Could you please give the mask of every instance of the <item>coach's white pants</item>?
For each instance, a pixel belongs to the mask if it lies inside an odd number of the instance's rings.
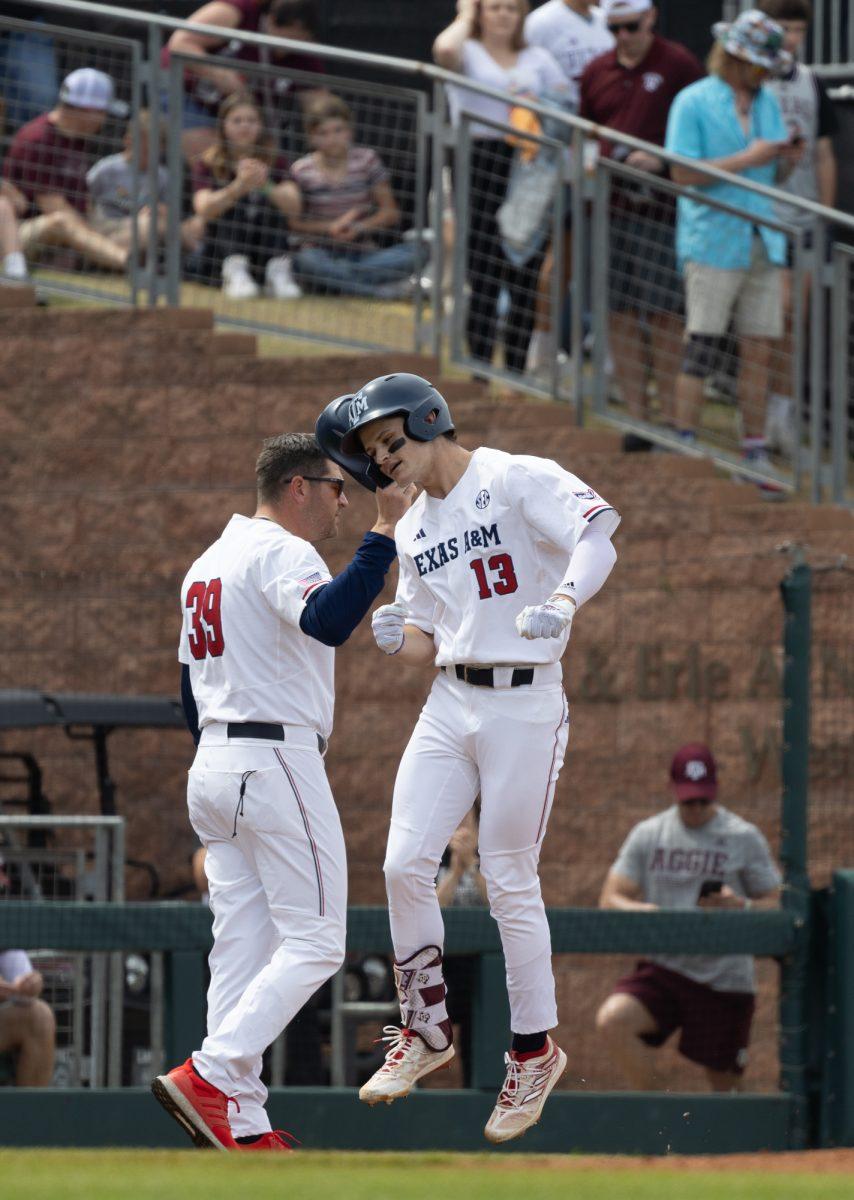
[[[313,994],[339,967],[344,959],[346,907],[346,862],[343,835],[322,759],[310,736],[300,746],[248,740],[227,740],[220,726],[205,731],[189,776],[188,795],[190,819],[206,850],[206,867],[213,915],[214,946],[210,956],[211,983],[208,995],[207,1037],[192,1061],[201,1075],[239,1103],[228,1110],[234,1136],[262,1133],[271,1128],[264,1107],[268,1092],[260,1080],[263,1053]],[[242,804],[238,801],[243,778],[246,782]]]
[[[491,913],[499,925],[506,965],[512,1032],[522,1034],[548,1030],[558,1024],[550,938],[538,877],[538,860],[568,737],[568,708],[557,670],[546,669],[552,681],[530,687],[493,689],[472,686],[439,673],[400,764],[395,786],[385,870],[393,944],[399,961],[426,945],[443,945],[444,929],[435,884],[440,859],[455,829],[480,793],[481,811],[479,838],[480,866],[486,884]]]

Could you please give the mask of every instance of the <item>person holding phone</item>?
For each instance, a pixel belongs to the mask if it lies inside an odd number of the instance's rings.
[[[642,821],[631,830],[607,876],[600,899],[600,907],[623,911],[649,911],[690,908],[748,910],[755,901],[766,907],[777,907],[781,877],[761,830],[717,802],[717,767],[710,749],[702,743],[687,743],[676,751],[669,771],[675,803],[659,814]],[[638,963],[633,972],[619,980],[597,1013],[596,1026],[633,1089],[654,1090],[663,1086],[657,1069],[656,1051],[679,1029],[679,1053],[702,1068],[713,1091],[741,1091],[755,1003],[754,961],[750,955],[655,955]]]

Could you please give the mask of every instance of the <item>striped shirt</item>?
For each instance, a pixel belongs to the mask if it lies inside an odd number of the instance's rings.
[[[365,217],[376,207],[373,197],[373,189],[388,180],[388,171],[376,151],[366,146],[353,146],[349,150],[345,175],[331,179],[324,169],[318,155],[312,153],[296,161],[291,168],[291,178],[299,187],[303,202],[303,215],[306,219],[332,222],[355,208],[362,210]],[[306,244],[311,244],[311,239],[307,239]]]

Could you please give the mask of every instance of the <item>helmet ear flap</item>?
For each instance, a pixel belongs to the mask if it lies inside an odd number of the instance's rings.
[[[382,473],[370,457],[363,452],[355,452],[345,453],[341,447],[342,438],[349,428],[347,413],[348,406],[354,399],[353,395],[345,395],[334,400],[325,408],[318,418],[315,429],[315,437],[324,454],[350,474],[360,485],[371,491],[388,486],[393,482],[390,478]]]

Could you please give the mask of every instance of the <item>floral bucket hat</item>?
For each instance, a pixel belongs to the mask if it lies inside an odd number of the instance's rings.
[[[756,8],[741,13],[733,22],[717,22],[713,27],[713,35],[727,53],[765,68],[775,74],[787,72],[792,67],[793,57],[783,49],[784,31],[779,24]]]

